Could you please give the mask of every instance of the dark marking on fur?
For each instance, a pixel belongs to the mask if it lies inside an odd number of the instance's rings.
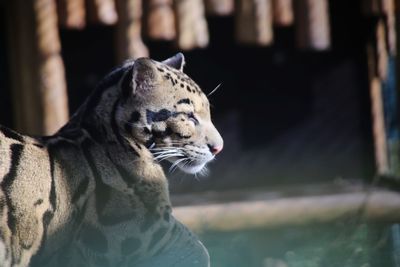
[[[48,152],[50,169],[50,173],[51,183],[50,187],[49,198],[50,208],[45,211],[42,218],[43,228],[43,236],[41,242],[41,247],[46,242],[47,238],[47,230],[50,223],[54,215],[54,213],[57,207],[56,208],[57,203],[55,187],[54,165],[54,161],[55,147],[58,146],[53,144],[48,146]]]
[[[106,237],[105,237],[101,231],[94,226],[93,226],[89,224],[84,224],[80,232],[79,238],[82,242],[84,244],[90,249],[93,251],[101,253],[106,253],[108,249],[108,245]]]
[[[133,111],[128,121],[131,123],[137,123],[140,119],[141,115],[138,111],[134,111],[134,113]]]
[[[190,139],[191,137],[191,135],[183,135],[179,133],[176,133],[176,134],[179,138],[186,139]]]
[[[146,112],[146,119],[148,124],[150,124],[153,122],[157,122],[164,121],[171,117],[173,114],[172,112],[166,109],[162,109],[157,112],[152,111],[147,109]]]
[[[89,177],[85,176],[84,178],[79,184],[75,190],[73,195],[71,199],[72,204],[73,203],[76,203],[80,198],[82,196],[86,193],[89,185]]]
[[[85,202],[83,203],[82,207],[79,207],[78,205],[77,209],[74,209],[73,218],[74,216],[75,220],[74,222],[77,227],[79,226],[83,219],[86,211],[87,205],[89,198],[86,198]]]
[[[150,213],[146,214],[145,218],[140,227],[140,231],[143,232],[147,232],[151,227],[152,226],[159,220],[159,215],[157,214]]]
[[[0,216],[1,216],[4,210],[4,208],[6,205],[6,201],[5,196],[1,196],[3,197],[0,197]],[[2,234],[0,231],[0,237],[1,239],[1,234]]]
[[[170,217],[171,217],[170,213],[166,212],[164,212],[163,217],[164,221],[169,222],[170,221]]]
[[[104,142],[104,137],[107,136],[107,132],[106,132],[105,128],[95,124],[97,120],[98,119],[91,121],[85,121],[82,125],[81,127],[85,130],[86,130],[90,137],[98,143],[100,143]]]
[[[0,130],[4,135],[7,138],[15,140],[21,143],[25,143],[24,142],[23,136],[16,132],[1,125],[0,126]]]
[[[121,253],[126,256],[134,253],[141,247],[142,243],[140,239],[134,237],[131,237],[127,238],[121,242]]]
[[[43,199],[39,199],[34,202],[34,206],[38,206],[42,204],[43,203]]]
[[[8,172],[4,177],[1,186],[2,189],[5,194],[7,206],[8,206],[8,217],[7,224],[13,235],[17,234],[16,233],[16,221],[17,223],[15,212],[15,208],[12,200],[10,194],[10,190],[9,190],[15,179],[17,174],[17,170],[19,166],[24,146],[20,144],[12,144],[10,147],[11,159],[11,163],[12,163]]]
[[[135,146],[140,150],[142,150],[142,145],[136,141],[134,141]]]
[[[145,134],[150,134],[151,132],[151,130],[149,128],[145,127],[144,126],[143,131]]]
[[[139,153],[131,146],[129,144],[123,137],[120,132],[120,130],[117,124],[116,119],[116,111],[118,107],[119,101],[120,100],[116,100],[113,106],[111,113],[111,122],[110,120],[111,128],[112,130],[117,139],[117,140],[125,150],[126,151],[131,151],[135,156],[139,156]]]
[[[171,128],[169,127],[167,127],[165,131],[157,131],[153,130],[152,133],[155,138],[164,138],[168,136],[172,135],[173,132]]]
[[[184,98],[186,99],[181,99],[177,102],[178,106],[180,104],[186,104],[190,105],[191,103],[190,99],[188,98]]]
[[[110,187],[105,184],[104,183],[101,178],[101,174],[97,168],[94,158],[90,152],[93,145],[92,141],[89,138],[82,143],[82,150],[86,159],[88,163],[96,184],[95,186],[96,204],[96,212],[99,218],[99,222],[102,223],[102,217],[103,211],[110,198],[111,192]]]
[[[55,161],[55,160],[54,156],[55,152],[52,147],[53,146],[49,146],[48,153],[49,151],[49,161],[50,167],[51,185],[49,197],[49,202],[51,206],[53,214],[56,211],[57,207],[57,200],[55,186],[55,175],[54,170],[55,172],[55,165],[54,167]]]
[[[132,83],[133,75],[133,67],[130,67],[130,68],[126,74],[124,76],[120,86],[121,86],[122,98],[125,100],[129,98],[134,92],[133,91]]]
[[[37,143],[33,143],[33,145],[39,148],[44,148],[45,146],[43,144]]]
[[[124,128],[126,132],[131,133],[133,129],[133,124],[138,122],[139,121],[141,116],[139,112],[138,111],[134,111],[131,115],[127,123],[125,123]]]
[[[164,237],[168,230],[168,228],[166,227],[162,227],[156,231],[153,235],[148,247],[149,250],[153,248],[155,244],[156,244]]]

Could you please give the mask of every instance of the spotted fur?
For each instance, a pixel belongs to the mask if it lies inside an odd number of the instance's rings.
[[[113,71],[101,81],[97,88],[66,125],[51,137],[34,138],[21,135],[4,127],[0,127],[0,266],[8,267],[27,266],[189,266],[209,266],[209,259],[207,251],[198,239],[172,216],[166,177],[159,162],[163,160],[171,161],[171,169],[178,168],[185,172],[196,173],[204,171],[205,166],[222,148],[222,139],[211,122],[208,100],[199,87],[182,71],[184,59],[181,53],[163,62],[158,62],[145,58],[127,62]]]

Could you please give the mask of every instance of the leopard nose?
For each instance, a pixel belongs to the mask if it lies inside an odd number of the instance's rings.
[[[208,145],[208,146],[210,150],[213,155],[216,155],[222,151],[223,147],[223,145],[219,145],[215,146],[211,145]]]

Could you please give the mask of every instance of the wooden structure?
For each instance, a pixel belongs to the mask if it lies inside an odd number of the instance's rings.
[[[181,51],[206,47],[209,43],[209,35],[206,14],[221,16],[231,15],[236,17],[236,36],[239,43],[254,45],[273,45],[273,25],[286,27],[295,23],[299,38],[299,48],[328,49],[330,45],[327,0],[316,1],[306,0],[297,1],[289,0],[220,0],[146,0],[36,0],[26,3],[22,0],[4,1],[10,31],[8,37],[9,41],[12,82],[11,82],[14,101],[16,129],[25,133],[36,134],[52,134],[68,119],[68,103],[63,61],[60,54],[61,46],[57,26],[68,29],[81,30],[90,24],[116,25],[116,61],[121,62],[126,59],[149,56],[149,52],[141,36],[151,39],[173,41]],[[387,21],[394,27],[392,15]],[[391,10],[390,5],[386,5],[384,10]],[[294,6],[293,2],[302,2]],[[392,30],[390,36],[394,36]]]

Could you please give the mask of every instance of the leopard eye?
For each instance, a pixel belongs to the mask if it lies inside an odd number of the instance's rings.
[[[192,112],[188,114],[188,117],[190,121],[191,121],[196,125],[200,124],[199,123],[198,119],[197,119],[193,113]]]

